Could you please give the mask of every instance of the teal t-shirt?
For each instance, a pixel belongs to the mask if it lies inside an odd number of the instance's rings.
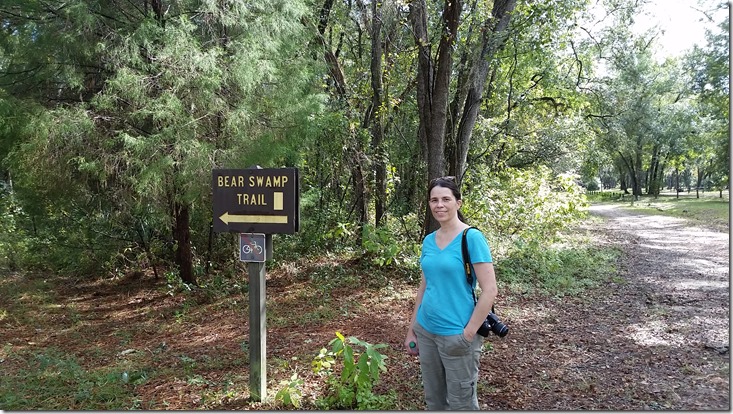
[[[427,331],[436,335],[456,335],[462,333],[472,314],[474,306],[472,291],[467,282],[463,264],[461,248],[462,232],[457,235],[443,250],[439,249],[435,241],[435,231],[426,236],[423,242],[420,260],[421,267],[426,279],[426,288],[417,315],[417,322]],[[467,231],[467,240],[469,253],[472,263],[493,262],[489,246],[483,234],[475,229]],[[474,276],[474,288],[477,283]]]

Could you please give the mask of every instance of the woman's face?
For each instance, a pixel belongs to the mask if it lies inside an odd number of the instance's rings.
[[[454,218],[457,217],[457,212],[461,205],[461,200],[456,200],[456,199],[451,189],[439,186],[435,186],[430,192],[429,205],[434,218],[441,224]]]

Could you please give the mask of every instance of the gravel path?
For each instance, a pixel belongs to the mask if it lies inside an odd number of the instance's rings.
[[[667,317],[656,321],[650,326],[639,326],[633,336],[639,343],[696,346],[715,348],[727,347],[729,343],[729,234],[696,227],[690,227],[684,219],[662,216],[652,216],[635,214],[613,205],[591,206],[591,213],[609,219],[604,227],[610,242],[621,246],[626,253],[626,277],[645,294],[647,308],[661,307]],[[669,326],[668,332],[659,330],[665,325]]]
[[[605,410],[730,410],[729,289],[729,234],[691,226],[686,220],[669,217],[641,215],[612,205],[597,205],[590,208],[591,215],[603,217],[602,222],[588,225],[585,229],[594,234],[598,244],[620,248],[623,252],[619,277],[582,297],[558,301],[544,300],[519,304],[522,315],[513,321],[513,332],[504,341],[492,339],[502,361],[483,360],[490,383],[498,389],[484,407],[493,409],[568,410],[600,409]]]

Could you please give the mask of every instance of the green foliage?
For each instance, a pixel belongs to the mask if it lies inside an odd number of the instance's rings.
[[[5,168],[11,171],[20,211],[29,219],[11,224],[45,244],[33,252],[52,269],[74,270],[82,273],[109,270],[116,274],[131,262],[173,260],[176,246],[171,242],[175,205],[189,207],[194,260],[199,262],[208,242],[210,215],[210,172],[212,167],[281,164],[286,158],[292,166],[297,159],[300,139],[308,136],[306,124],[321,110],[322,97],[314,86],[313,60],[302,47],[311,37],[301,22],[309,10],[301,1],[266,0],[254,9],[237,0],[224,9],[218,3],[183,0],[166,5],[165,17],[128,5],[82,0],[59,5],[57,14],[37,2],[13,2],[0,8],[17,17],[5,21],[8,30],[1,33],[0,78],[12,88],[0,89],[0,113],[10,115],[0,122],[0,148],[7,148],[10,157],[1,159],[0,178],[5,179]],[[51,74],[47,80],[64,106],[46,102],[48,110],[36,110],[32,117],[13,107],[17,97],[38,89],[35,74]],[[14,76],[4,71],[11,66],[16,73],[34,73],[34,77]]]
[[[146,382],[146,374],[141,371],[125,372],[112,368],[83,369],[75,359],[57,350],[49,348],[38,351],[31,355],[13,354],[12,359],[28,359],[26,369],[17,371],[12,376],[4,375],[0,377],[0,406],[5,410],[22,410],[31,409],[47,411],[58,410],[117,410],[133,408],[134,402],[134,386]]]
[[[600,187],[595,179],[591,179],[585,183],[586,185],[586,190],[589,191],[597,191],[601,188]]]
[[[15,270],[19,268],[32,268],[27,260],[33,258],[29,253],[29,240],[24,230],[18,223],[22,211],[14,201],[12,195],[4,192],[0,188],[0,268]]]
[[[373,345],[353,337],[345,338],[340,332],[336,332],[336,338],[329,343],[331,351],[323,347],[311,364],[314,372],[326,378],[327,386],[326,395],[315,402],[320,409],[329,409],[387,410],[394,406],[395,394],[379,395],[374,393],[374,388],[379,382],[380,373],[387,371],[385,362],[386,356],[380,353],[377,349],[386,348],[386,344]],[[364,349],[360,354],[356,353],[352,344]],[[342,362],[340,375],[335,371],[340,360]]]
[[[727,23],[720,24],[714,31],[707,34],[708,44],[705,49],[696,46],[682,61],[670,57],[663,62],[653,53],[660,48],[653,47],[658,40],[658,28],[653,28],[641,35],[627,29],[644,3],[635,2],[615,2],[606,5],[609,17],[616,21],[591,39],[600,54],[605,55],[605,75],[589,86],[589,123],[596,131],[595,148],[606,157],[587,153],[583,175],[601,167],[600,160],[607,167],[613,166],[624,188],[632,187],[634,196],[641,196],[645,186],[648,194],[658,195],[665,178],[671,174],[696,172],[708,178],[713,185],[722,188],[727,180],[729,159],[728,140],[728,28]],[[728,20],[720,12],[722,3],[705,11],[711,22]],[[617,7],[624,3],[630,7]]]
[[[404,249],[402,244],[395,240],[394,235],[388,228],[384,227],[377,228],[370,224],[366,224],[363,228],[362,245],[365,251],[367,257],[370,257],[373,264],[381,267],[393,264],[400,265],[400,259],[404,254]]]
[[[312,282],[321,293],[328,294],[335,289],[351,287],[359,283],[359,274],[355,272],[353,268],[348,266],[340,262],[328,262],[319,265],[316,269],[313,270],[309,277]]]
[[[291,406],[296,409],[300,408],[301,404],[302,396],[301,388],[304,382],[298,376],[297,372],[291,376],[289,380],[284,380],[280,382],[281,389],[278,390],[275,396],[275,399],[285,405],[286,407]]]
[[[352,223],[337,222],[330,230],[324,232],[323,237],[325,240],[329,240],[333,243],[340,245],[349,244],[343,242],[350,240],[354,241],[355,230],[356,224]]]
[[[616,274],[616,261],[620,254],[618,250],[597,248],[590,245],[577,242],[564,246],[560,245],[547,246],[541,243],[525,243],[517,242],[510,252],[496,264],[496,270],[502,283],[506,283],[509,289],[520,292],[530,292],[537,291],[560,297],[567,295],[576,295],[606,279]]]
[[[583,207],[587,205],[582,189],[575,182],[575,177],[571,175],[563,175],[553,176],[548,168],[539,167],[534,169],[522,170],[508,168],[491,175],[486,179],[472,174],[468,176],[468,182],[463,196],[465,200],[463,210],[467,219],[495,235],[525,242],[534,241],[552,242],[558,233],[577,221],[585,215]]]
[[[42,1],[6,0],[0,8],[5,27],[0,36],[0,183],[11,185],[0,197],[0,267],[121,275],[131,268],[168,267],[175,257],[172,204],[189,206],[193,263],[197,276],[238,269],[231,235],[209,235],[211,216],[210,170],[214,167],[297,166],[301,177],[301,229],[299,234],[276,236],[276,261],[334,253],[376,268],[380,277],[390,270],[419,276],[420,231],[424,212],[425,169],[416,104],[414,39],[402,3],[379,2],[380,37],[389,48],[382,57],[382,102],[372,102],[369,47],[376,16],[360,2],[333,2],[325,28],[320,28],[322,5],[299,0],[262,0],[255,7],[243,0],[225,2],[184,0],[170,2],[163,17],[132,3],[103,0]],[[708,45],[690,55],[685,71],[654,63],[622,23],[586,42],[578,41],[576,19],[588,0],[519,3],[511,18],[511,39],[496,52],[475,126],[465,125],[472,135],[464,187],[466,217],[493,237],[546,243],[580,216],[585,200],[565,171],[578,171],[587,184],[609,173],[614,153],[634,154],[635,137],[643,142],[642,166],[649,166],[655,144],[660,157],[685,170],[700,167],[708,182],[719,189],[728,183],[728,25],[709,34]],[[451,69],[455,75],[450,88],[462,84],[475,61],[491,9],[478,2],[463,9]],[[363,279],[325,267],[312,276],[325,289],[358,284]],[[386,214],[375,227],[376,164],[386,169]],[[592,74],[597,56],[608,56],[609,76],[599,79]],[[431,6],[427,25],[438,29],[441,17]],[[367,216],[359,217],[355,200],[363,196]],[[334,89],[334,75],[343,76],[345,92]],[[616,7],[628,19],[635,14],[634,7]],[[456,129],[446,132],[448,147],[455,145]],[[384,142],[373,141],[372,131],[382,128]],[[188,288],[170,282],[170,293]],[[459,103],[463,89],[448,97]],[[335,62],[321,62],[332,51]],[[587,162],[578,169],[579,153]]]

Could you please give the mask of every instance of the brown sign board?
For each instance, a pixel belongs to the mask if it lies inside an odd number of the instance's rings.
[[[215,232],[258,233],[271,234],[291,234],[299,231],[299,177],[297,168],[251,168],[247,169],[212,169],[213,209],[213,228]]]

